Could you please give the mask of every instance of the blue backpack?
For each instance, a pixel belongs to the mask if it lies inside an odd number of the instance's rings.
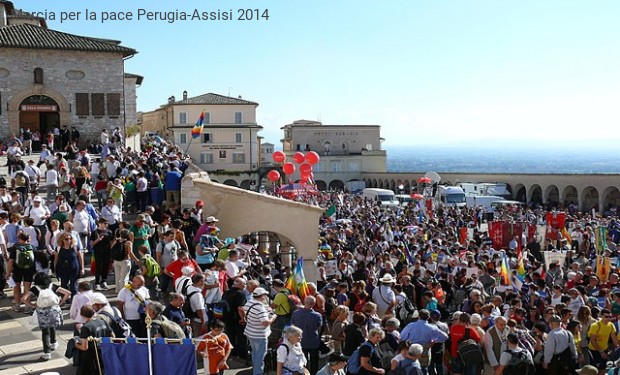
[[[353,352],[347,363],[347,372],[353,374],[358,374],[361,368],[360,352],[360,348],[365,345],[369,345],[371,348],[371,355],[375,348],[372,344],[367,341],[367,342],[364,343],[358,348]]]

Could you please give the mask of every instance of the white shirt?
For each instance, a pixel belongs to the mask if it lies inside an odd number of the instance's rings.
[[[390,304],[392,304],[396,299],[395,293],[390,286],[381,285],[377,287],[373,290],[372,296],[373,300],[377,305],[377,313],[379,317],[383,317],[385,314]]]
[[[45,224],[45,216],[51,214],[48,208],[41,203],[38,208],[34,204],[26,210],[27,212],[26,216],[34,219],[34,226],[41,226]]]
[[[191,306],[192,311],[197,312],[202,309],[203,318],[206,323],[207,319],[205,313],[205,301],[203,297],[201,292],[202,290],[192,285],[187,288],[187,296],[194,292],[198,292],[193,294],[187,303],[190,303],[190,308]],[[200,317],[196,316],[193,320],[200,323],[201,321]]]
[[[131,291],[125,287],[118,293],[118,300],[124,302],[123,310],[124,320],[140,320],[140,314],[139,312],[141,304]],[[134,291],[144,302],[150,298],[148,289],[146,287],[142,287]]]
[[[87,322],[85,318],[81,316],[80,311],[82,307],[90,302],[93,296],[93,292],[89,290],[88,291],[77,293],[74,297],[70,309],[70,318],[74,320],[75,323],[83,323]]]
[[[75,209],[73,217],[74,230],[80,233],[88,233],[90,228],[89,223],[89,214],[84,209],[80,211]]]
[[[109,225],[113,225],[122,220],[122,217],[120,209],[115,205],[111,206],[107,205],[102,208],[101,212],[100,217],[107,219],[109,223]]]
[[[40,176],[41,176],[41,172],[39,168],[35,165],[34,164],[30,164],[25,167],[25,171],[29,176],[31,181],[37,181]]]

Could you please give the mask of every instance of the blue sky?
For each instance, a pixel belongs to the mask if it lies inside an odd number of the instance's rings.
[[[619,141],[620,132],[615,131],[620,119],[620,23],[616,22],[620,11],[619,1],[533,0],[506,1],[486,0],[404,1],[330,0],[299,1],[281,0],[182,0],[178,1],[140,0],[110,2],[102,0],[70,1],[14,0],[15,7],[33,11],[76,11],[136,11],[141,8],[151,11],[198,10],[203,11],[232,10],[235,17],[239,8],[269,9],[268,21],[112,21],[48,21],[50,27],[65,32],[120,40],[140,53],[126,62],[126,70],[146,77],[138,93],[138,109],[144,111],[155,109],[173,95],[179,98],[184,89],[192,96],[208,92],[237,96],[260,103],[257,118],[266,140],[277,144],[282,136],[280,127],[297,119],[321,120],[326,124],[380,124],[386,147],[413,144],[441,144],[495,140],[513,144],[564,140]]]

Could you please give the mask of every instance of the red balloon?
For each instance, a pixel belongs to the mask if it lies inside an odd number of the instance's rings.
[[[306,160],[309,164],[313,165],[318,163],[320,160],[320,156],[315,151],[311,151],[306,154]]]
[[[311,172],[312,174],[312,166],[308,163],[304,163],[299,166],[300,173],[302,176],[304,175],[308,176]]]
[[[275,163],[281,163],[285,161],[286,157],[285,153],[282,151],[276,151],[272,153],[272,157]]]
[[[295,163],[300,164],[304,162],[305,160],[305,155],[301,152],[297,152],[293,155],[293,159]]]
[[[286,175],[290,175],[294,173],[296,168],[294,164],[290,162],[286,162],[288,163],[284,163],[283,167],[282,167],[284,172]]]
[[[302,175],[300,180],[302,184],[303,183],[307,183],[308,181],[308,176],[304,175]]]
[[[270,181],[275,182],[279,180],[280,178],[280,173],[276,170],[272,170],[268,172],[267,177]]]

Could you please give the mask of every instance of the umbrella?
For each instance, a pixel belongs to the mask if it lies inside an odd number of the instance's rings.
[[[415,194],[411,194],[411,198],[414,200],[423,200],[424,198],[424,196],[420,194],[416,193]]]
[[[417,180],[417,182],[422,183],[431,183],[432,181],[432,179],[428,177],[421,177],[421,178]]]

